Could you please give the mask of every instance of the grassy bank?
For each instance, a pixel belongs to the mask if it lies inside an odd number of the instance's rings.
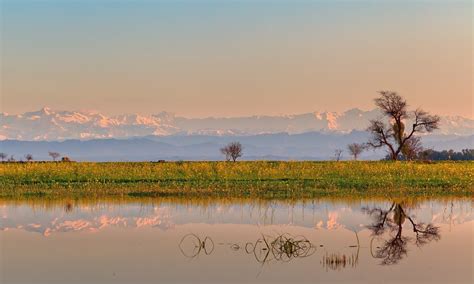
[[[337,196],[355,195],[360,196],[389,196],[422,195],[428,196],[443,195],[472,196],[474,189],[472,182],[474,178],[474,162],[461,162],[457,163],[447,162],[428,164],[424,163],[388,162],[259,162],[195,162],[139,163],[0,163],[0,197],[40,196],[47,197],[74,196],[78,197],[87,196],[237,196],[282,197]]]

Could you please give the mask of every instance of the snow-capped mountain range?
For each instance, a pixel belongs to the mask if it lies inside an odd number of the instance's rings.
[[[0,113],[1,126],[0,131],[0,140],[8,139],[34,141],[45,141],[77,139],[124,138],[154,135],[158,136],[177,135],[203,135],[222,136],[267,134],[278,133],[298,134],[308,132],[336,132],[345,133],[355,130],[363,130],[367,127],[369,120],[379,116],[378,110],[365,111],[358,109],[352,109],[342,113],[332,112],[318,112],[295,115],[271,116],[257,116],[226,118],[187,118],[164,112],[152,115],[127,114],[112,116],[107,116],[97,112],[75,111],[58,111],[45,107],[38,111],[14,115]],[[452,117],[446,116],[442,118],[440,129],[435,133],[447,135],[474,135],[474,120],[458,116]]]

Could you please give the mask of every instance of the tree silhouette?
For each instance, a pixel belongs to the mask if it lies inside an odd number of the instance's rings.
[[[336,161],[340,161],[342,157],[343,150],[341,149],[336,149],[334,152],[334,158]]]
[[[243,149],[242,145],[238,142],[233,142],[220,149],[221,153],[225,155],[226,162],[231,160],[235,162],[235,161],[243,155]]]
[[[380,96],[374,100],[376,105],[389,122],[387,123],[380,119],[371,120],[367,130],[371,133],[371,138],[367,145],[373,148],[387,147],[392,160],[399,160],[399,155],[402,151],[407,143],[412,139],[416,133],[427,132],[432,132],[439,127],[440,116],[432,115],[421,109],[417,109],[413,112],[409,112],[406,100],[395,92],[387,91],[380,91]],[[405,133],[405,124],[408,120],[412,121],[411,130]]]
[[[53,160],[53,161],[57,161],[55,160],[60,157],[60,153],[56,152],[51,152],[51,151],[48,153],[49,155]]]
[[[349,144],[348,147],[349,152],[355,161],[356,159],[357,161],[358,156],[364,151],[365,147],[363,144],[353,143],[351,144]]]

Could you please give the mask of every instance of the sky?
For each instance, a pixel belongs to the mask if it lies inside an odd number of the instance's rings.
[[[48,106],[54,109],[79,110],[97,110],[106,114],[133,113],[151,114],[166,111],[189,117],[296,114],[317,111],[344,111],[351,108],[371,109],[378,90],[393,90],[405,97],[413,108],[421,106],[431,112],[443,115],[460,115],[473,118],[473,5],[471,0],[371,0],[314,0],[173,0],[1,0],[1,36],[0,111],[10,113],[20,113]]]

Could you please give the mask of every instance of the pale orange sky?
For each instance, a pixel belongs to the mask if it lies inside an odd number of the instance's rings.
[[[412,107],[422,106],[431,112],[446,115],[460,115],[473,118],[473,10],[471,1],[271,1],[250,1],[202,0],[177,2],[169,1],[75,1],[53,0],[36,2],[7,0],[2,2],[1,33],[1,112],[16,113],[34,110],[47,106],[57,109],[93,109],[109,114],[136,112],[146,114],[168,111],[189,117],[291,114],[318,110],[341,111],[356,107],[367,109],[373,108],[372,100],[380,89],[394,90],[406,97]]]

